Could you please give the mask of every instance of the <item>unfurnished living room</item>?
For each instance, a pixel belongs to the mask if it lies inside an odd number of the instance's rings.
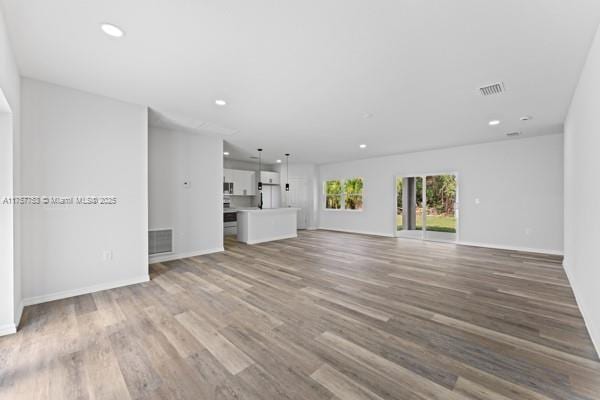
[[[600,0],[563,0],[0,0],[0,400],[42,399],[371,400],[600,400],[600,79]]]

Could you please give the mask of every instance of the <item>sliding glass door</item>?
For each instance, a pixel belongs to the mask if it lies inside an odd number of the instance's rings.
[[[396,218],[397,236],[413,238],[448,241],[457,241],[458,215],[456,207],[458,198],[456,174],[433,174],[420,176],[401,176],[396,178]]]
[[[422,195],[423,189],[423,177],[398,177],[396,182],[397,204],[396,220],[397,230],[402,232],[404,236],[408,236],[418,238],[422,238],[423,220],[423,199]]]

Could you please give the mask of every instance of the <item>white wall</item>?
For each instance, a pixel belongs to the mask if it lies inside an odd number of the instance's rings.
[[[562,216],[563,198],[563,154],[562,135],[551,135],[414,153],[375,158],[320,166],[320,182],[335,178],[364,177],[364,212],[323,210],[322,189],[321,185],[320,228],[342,230],[392,236],[395,230],[395,176],[428,173],[457,172],[459,176],[460,218],[459,236],[461,242],[501,247],[560,253],[563,248],[563,220]],[[480,205],[475,204],[476,197],[480,200]]]
[[[167,256],[153,256],[150,261],[181,258],[199,254],[223,251],[223,142],[221,138],[171,129],[149,126],[149,229],[173,228],[174,232],[174,254]],[[191,185],[186,189],[183,184],[187,180]]]
[[[20,193],[20,158],[19,154],[20,142],[20,79],[18,70],[7,35],[2,9],[0,7],[0,104],[0,159],[0,197],[9,196]],[[20,208],[0,204],[0,335],[14,332],[19,321],[21,313],[21,279],[19,226]]]
[[[15,304],[21,300],[15,299],[15,268],[14,228],[15,224],[13,212],[15,208],[10,199],[14,195],[13,184],[13,114],[4,94],[0,88],[0,335],[14,333],[16,329],[15,312]]]
[[[600,201],[600,188],[598,177],[600,170],[600,121],[598,117],[600,106],[600,30],[596,35],[583,71],[566,120],[564,141],[565,181],[565,257],[564,264],[579,305],[587,324],[590,334],[598,352],[600,353],[600,253],[598,249],[600,242],[600,226],[598,217]]]
[[[148,280],[147,231],[147,108],[29,79],[22,79],[22,188],[24,193],[43,196],[117,196],[117,205],[57,205],[23,207],[23,295],[27,304]]]

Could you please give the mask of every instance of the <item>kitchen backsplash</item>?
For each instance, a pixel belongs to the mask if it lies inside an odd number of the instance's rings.
[[[233,208],[248,207],[252,207],[256,206],[257,200],[255,196],[230,196],[230,207]]]

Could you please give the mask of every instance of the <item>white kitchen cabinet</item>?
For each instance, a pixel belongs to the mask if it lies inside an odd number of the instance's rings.
[[[224,182],[233,183],[233,195],[240,196],[252,196],[256,195],[257,189],[256,176],[256,172],[247,170],[224,169],[223,172],[224,178]]]
[[[256,177],[255,179],[256,173],[253,171],[239,171],[242,172],[239,176],[242,195],[246,195],[251,196],[256,195],[257,190]]]
[[[233,195],[242,195],[243,191],[242,192],[241,175],[241,171],[237,170],[232,170],[231,173],[232,174],[232,178],[231,182],[233,182]]]
[[[233,172],[234,170],[229,169],[225,169],[223,170],[224,174],[224,182],[230,183],[228,182],[233,182]]]
[[[224,176],[225,182],[229,182],[233,183],[233,195],[240,196],[252,196],[256,194],[255,171],[241,170],[224,169]]]
[[[280,184],[280,174],[276,172],[266,171],[261,171],[261,182],[264,184],[273,184],[277,185]]]

